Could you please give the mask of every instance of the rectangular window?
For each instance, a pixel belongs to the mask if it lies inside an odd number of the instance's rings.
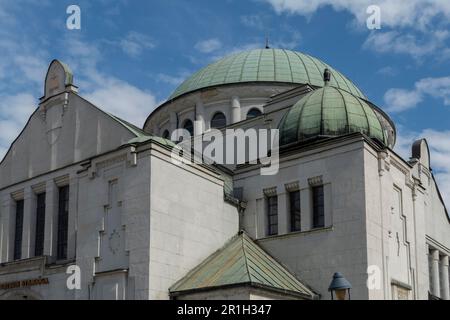
[[[313,228],[322,228],[325,226],[324,211],[324,190],[323,186],[316,186],[312,188],[313,198]]]
[[[268,234],[269,236],[278,234],[278,200],[277,196],[271,196],[267,198],[268,218]]]
[[[24,202],[23,200],[20,200],[16,202],[16,211],[15,224],[14,255],[14,260],[18,260],[21,259],[22,245],[23,224]]]
[[[68,185],[60,188],[59,187],[58,219],[57,244],[57,259],[62,260],[67,259],[68,233],[68,227],[69,205],[69,189]]]
[[[42,193],[37,195],[37,199],[36,220],[35,243],[35,256],[43,256],[44,243],[45,221],[46,193]]]
[[[289,194],[290,208],[290,228],[291,232],[293,232],[300,231],[301,227],[300,206],[300,191],[296,191],[294,192],[290,192]]]

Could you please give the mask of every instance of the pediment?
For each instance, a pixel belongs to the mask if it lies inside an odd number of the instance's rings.
[[[115,118],[104,112],[79,96],[71,92],[64,92],[48,99],[37,108],[18,137],[12,144],[5,157],[0,164],[0,188],[78,163],[82,161],[116,149],[138,135]]]

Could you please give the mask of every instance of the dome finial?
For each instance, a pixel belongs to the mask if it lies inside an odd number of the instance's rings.
[[[324,71],[323,77],[324,81],[324,85],[327,86],[328,86],[331,79],[331,72],[327,67]]]
[[[269,42],[269,37],[270,36],[266,35],[266,37],[265,41],[266,39],[265,44],[265,49],[270,49]]]

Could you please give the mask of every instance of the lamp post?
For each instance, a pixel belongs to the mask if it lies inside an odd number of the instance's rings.
[[[337,272],[333,275],[333,278],[331,282],[328,290],[331,292],[331,299],[334,300],[334,296],[335,296],[337,300],[350,300],[350,290],[352,287],[349,281],[346,279],[344,277],[341,273]],[[347,299],[347,295],[348,293],[348,297]]]

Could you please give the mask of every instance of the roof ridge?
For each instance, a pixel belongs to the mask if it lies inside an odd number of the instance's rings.
[[[352,98],[356,99],[360,106],[365,116],[365,117],[367,124],[368,136],[371,137],[372,130],[371,129],[371,124],[369,120],[367,112],[363,103],[362,100],[358,99],[357,97],[353,95]]]
[[[170,292],[172,290],[172,288],[176,288],[177,286],[185,281],[185,279],[199,271],[202,267],[206,265],[216,257],[227,247],[237,239],[237,238],[241,235],[237,234],[231,238],[227,241],[226,241],[224,245],[219,248],[211,254],[199,264],[194,267],[190,270],[188,272],[186,275],[172,285],[169,289]]]
[[[297,275],[267,252],[258,244],[254,241],[247,235],[247,239],[255,246],[251,246],[256,250],[255,254],[259,255],[263,255],[264,258],[274,263],[274,271],[277,273],[272,275],[282,284],[287,282],[289,283],[289,280],[295,280],[297,284],[290,283],[296,287],[300,286],[303,289],[311,290],[310,288],[303,284]],[[282,274],[283,272],[289,277],[287,278]]]
[[[335,88],[338,92],[342,98],[345,111],[347,125],[346,126],[347,132],[345,133],[351,133],[350,126],[349,114],[347,106],[346,101],[342,92],[337,88]]]
[[[291,81],[294,82],[294,78],[292,68],[291,62],[289,56],[286,51],[285,49],[281,49],[281,50],[284,54],[286,57],[288,64],[290,72]]]
[[[108,116],[115,121],[124,127],[129,131],[138,137],[146,136],[150,137],[152,136],[148,134],[144,131],[135,125],[129,122],[124,120],[117,116],[113,115],[113,114],[106,111],[102,108],[78,94],[74,95],[86,102],[94,108],[104,114]]]
[[[304,283],[293,273],[283,265],[281,264],[262,248],[244,231],[241,231],[233,237],[221,248],[208,257],[185,276],[174,284],[169,290],[173,294],[181,292],[190,292],[194,290],[211,290],[225,286],[234,285],[241,285],[262,286],[269,289],[282,290],[287,293],[290,292],[307,296],[313,297],[316,293]]]
[[[107,114],[115,120],[123,125],[128,129],[138,136],[151,136],[137,126],[119,117],[108,112],[104,111]]]
[[[302,53],[296,51],[292,51],[303,66],[304,67],[308,82],[309,83],[311,84],[312,82],[311,77],[305,63],[301,57],[300,55],[304,55],[306,54]]]
[[[248,277],[250,283],[253,283],[253,281],[248,264],[248,259],[247,254],[245,248],[244,242],[244,238],[246,235],[245,231],[241,231],[239,235],[239,236],[241,239],[243,255],[244,255],[244,262]]]

